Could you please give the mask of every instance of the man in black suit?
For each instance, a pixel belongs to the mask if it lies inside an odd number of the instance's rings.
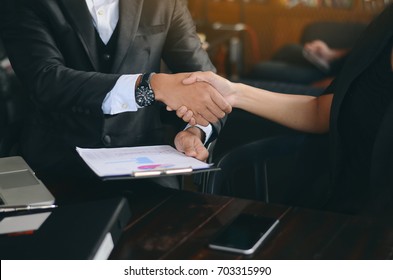
[[[194,24],[183,0],[107,0],[103,1],[87,0],[3,0],[1,34],[14,70],[28,92],[35,106],[33,115],[29,119],[21,141],[21,154],[42,179],[52,178],[79,177],[92,176],[75,151],[75,147],[114,147],[174,143],[178,150],[202,160],[209,156],[205,146],[220,129],[220,119],[232,109],[215,89],[205,84],[201,85],[185,86],[181,83],[186,74],[153,74],[160,71],[162,59],[173,73],[214,69],[196,34]],[[208,127],[198,126],[178,129],[176,137],[168,139],[167,127],[162,120],[167,113],[164,106],[176,110],[185,105],[193,111],[198,123]]]

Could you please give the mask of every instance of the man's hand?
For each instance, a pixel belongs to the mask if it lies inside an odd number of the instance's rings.
[[[156,100],[160,101],[166,104],[168,110],[178,110],[182,105],[192,112],[195,123],[206,126],[210,123],[213,123],[224,117],[226,113],[230,113],[232,109],[231,105],[228,102],[216,89],[207,83],[191,83],[185,84],[182,81],[191,75],[188,73],[182,73],[178,74],[154,74],[151,79],[151,84],[154,91]]]
[[[191,126],[195,126],[197,123],[196,119],[193,116],[193,112],[190,110],[185,106],[181,106],[180,108],[176,110],[176,114],[179,118],[183,119],[183,121],[187,123]],[[168,105],[166,110],[171,111],[172,111],[172,107],[171,109]]]
[[[209,155],[208,151],[203,144],[201,139],[204,138],[203,131],[196,127],[191,127],[186,130],[179,132],[176,136],[174,142],[177,150],[184,153],[185,155],[193,157],[202,161],[206,161]]]

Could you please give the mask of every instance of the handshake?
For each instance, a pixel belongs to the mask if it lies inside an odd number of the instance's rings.
[[[168,111],[176,110],[177,116],[191,125],[199,125],[206,126],[210,123],[216,122],[232,111],[232,106],[233,96],[235,92],[234,84],[227,80],[211,72],[194,72],[192,73],[166,74],[157,74],[152,77],[151,81],[151,85],[154,90],[156,100],[163,102],[167,107]]]

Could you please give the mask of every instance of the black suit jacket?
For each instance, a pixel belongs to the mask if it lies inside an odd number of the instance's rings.
[[[328,93],[334,93],[334,95],[331,112],[330,129],[332,175],[332,179],[335,186],[340,186],[340,178],[344,165],[342,140],[338,128],[340,121],[341,106],[346,95],[349,89],[354,82],[379,55],[389,42],[393,36],[393,5],[389,5],[375,20],[371,22],[354,47],[340,73],[330,87],[325,91]],[[377,208],[378,202],[381,207],[387,205],[383,200],[392,202],[393,162],[393,146],[391,141],[393,138],[393,102],[387,110],[378,132],[373,148],[370,166],[371,166],[369,182],[370,189],[370,195],[369,199],[371,204],[370,208]],[[376,199],[371,199],[371,196],[380,197]],[[364,204],[364,208],[369,207]],[[341,192],[338,188],[336,191]]]
[[[168,141],[165,128],[161,120],[161,110],[163,106],[159,104],[132,112],[124,113],[112,116],[104,116],[101,107],[106,94],[112,89],[121,74],[149,72],[159,72],[162,59],[172,72],[183,72],[203,70],[215,70],[206,53],[201,47],[200,41],[196,34],[194,23],[183,0],[120,0],[119,35],[111,74],[104,74],[99,67],[95,31],[90,14],[84,0],[5,0],[5,6],[1,30],[8,54],[17,75],[26,87],[36,107],[23,141],[23,155],[36,170],[47,167],[75,155],[75,146],[88,147],[102,147],[131,146],[163,143]]]
[[[331,155],[334,164],[340,166],[340,157],[342,153],[341,141],[338,129],[338,124],[340,121],[340,112],[342,103],[351,85],[365,70],[375,59],[379,55],[393,35],[393,5],[389,5],[373,22],[371,22],[350,53],[345,64],[337,77],[327,89],[326,92],[334,93],[334,96],[332,105],[330,125],[331,143],[331,147],[333,147]],[[333,175],[338,176],[337,166],[334,166],[335,171]]]

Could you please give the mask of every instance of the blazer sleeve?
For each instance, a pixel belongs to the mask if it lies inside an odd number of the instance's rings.
[[[188,9],[184,2],[184,1],[177,0],[175,6],[171,24],[164,47],[163,58],[169,69],[174,73],[183,72],[206,71],[211,71],[216,72],[216,69],[212,63],[206,51],[202,47],[201,41],[197,35],[195,25]],[[207,145],[216,139],[225,122],[226,118],[225,118],[213,124],[212,123],[213,133],[207,143]]]
[[[206,52],[202,47],[201,41],[197,35],[195,25],[191,15],[183,0],[176,0],[174,10],[170,27],[168,31],[163,53],[163,58],[170,70],[176,73],[178,72],[199,71],[212,71],[217,72]]]

